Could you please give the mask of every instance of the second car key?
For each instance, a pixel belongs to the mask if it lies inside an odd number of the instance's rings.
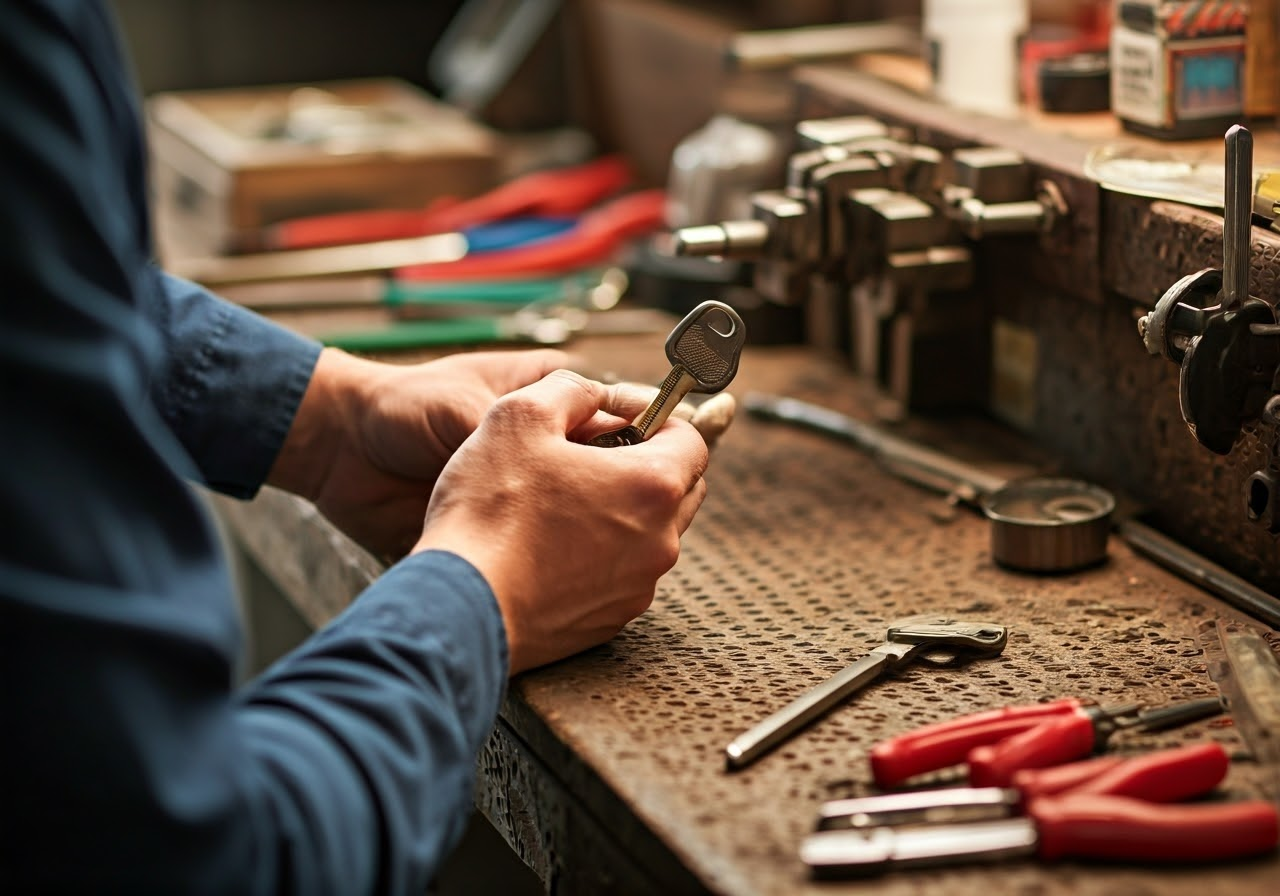
[[[603,447],[616,447],[640,443],[662,425],[682,399],[690,392],[715,393],[724,389],[736,375],[741,351],[745,341],[745,327],[740,317],[729,305],[716,301],[706,301],[695,308],[673,329],[666,342],[666,356],[673,366],[661,385],[658,394],[646,409],[630,425],[596,436],[588,444]]]

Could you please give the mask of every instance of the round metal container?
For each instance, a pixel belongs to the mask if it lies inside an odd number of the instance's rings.
[[[1037,477],[1011,482],[982,499],[982,509],[992,523],[992,558],[1002,566],[1021,571],[1044,572],[1064,572],[1100,563],[1105,559],[1111,514],[1115,507],[1115,499],[1108,491],[1089,483],[1070,479]]]

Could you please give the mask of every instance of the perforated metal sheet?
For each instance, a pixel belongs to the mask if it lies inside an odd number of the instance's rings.
[[[608,644],[512,682],[499,725],[478,762],[477,804],[556,893],[691,892],[768,894],[864,892],[930,894],[1141,894],[1270,896],[1280,875],[1280,858],[1179,870],[1025,862],[895,873],[868,883],[812,883],[797,857],[823,799],[870,793],[865,751],[880,738],[965,712],[1068,695],[1110,702],[1164,702],[1216,694],[1199,629],[1218,615],[1245,618],[1206,593],[1152,565],[1112,538],[1105,566],[1065,576],[1041,577],[1006,572],[991,564],[986,523],[967,511],[940,523],[941,500],[884,474],[870,459],[820,436],[739,417],[712,456],[707,501],[684,540],[681,561],[661,582],[653,607]],[[951,670],[915,665],[875,685],[779,750],[739,773],[726,773],[722,749],[734,736],[880,642],[890,621],[929,610],[1005,623],[1012,631],[1004,656]],[[303,504],[269,491],[252,505],[224,502],[233,527],[313,623],[329,619],[377,570],[366,555],[344,542]],[[803,350],[747,347],[733,393],[752,389],[787,394],[867,417],[859,388],[846,371]],[[1007,476],[1032,469],[1006,434],[953,422],[944,429],[912,422],[902,432]],[[659,335],[583,342],[578,367],[587,372],[655,383],[666,373]],[[1127,751],[1212,737],[1238,755],[1245,747],[1234,728],[1220,720],[1158,735],[1117,734],[1112,747]],[[1280,796],[1256,765],[1236,761],[1226,784],[1233,796]]]
[[[533,751],[549,760],[605,831],[614,831],[643,866],[661,867],[675,857],[714,891],[748,894],[840,891],[844,884],[810,884],[796,854],[822,800],[871,792],[864,751],[880,738],[964,712],[1069,695],[1111,702],[1163,702],[1218,694],[1206,667],[1197,627],[1217,613],[1234,614],[1197,589],[1155,568],[1113,539],[1105,567],[1056,578],[1007,573],[991,564],[986,523],[968,512],[939,523],[939,500],[887,476],[863,455],[818,436],[740,417],[713,455],[708,498],[651,610],[605,647],[518,680],[505,713]],[[785,746],[742,772],[726,773],[722,749],[734,736],[881,641],[888,624],[900,617],[933,610],[1000,622],[1012,628],[1004,656],[949,670],[917,665],[872,688]],[[1049,872],[1032,863],[894,874],[879,882],[889,892],[1270,893],[1280,866],[1273,861],[1180,872],[1067,866]],[[749,349],[733,391],[766,388],[858,413],[857,390],[843,373],[796,352]],[[1135,749],[1212,736],[1236,752],[1243,746],[1230,726],[1218,721],[1158,736],[1117,735],[1116,748]],[[1253,768],[1237,762],[1229,782],[1244,793],[1263,787]],[[627,355],[609,358],[629,378],[647,379],[643,367],[627,370]],[[491,806],[503,823],[501,800]]]

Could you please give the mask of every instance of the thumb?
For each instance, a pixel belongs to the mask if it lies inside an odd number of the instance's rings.
[[[557,369],[536,382],[508,394],[496,404],[494,410],[506,416],[519,426],[527,426],[537,420],[561,434],[566,434],[591,419],[601,407],[607,397],[607,387],[566,369]]]

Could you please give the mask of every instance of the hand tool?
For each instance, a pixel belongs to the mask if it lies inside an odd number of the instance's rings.
[[[1136,704],[1106,707],[1086,704],[1077,698],[1066,698],[1044,703],[1010,707],[970,714],[919,728],[875,744],[869,754],[873,777],[880,788],[896,787],[914,776],[967,762],[970,784],[977,786],[1007,786],[1018,770],[1051,766],[1083,758],[1103,749],[1111,736],[1119,730],[1159,731],[1223,713],[1222,701],[1215,697],[1187,701],[1147,710]]]
[[[230,301],[258,310],[316,307],[388,306],[401,309],[455,305],[505,306],[522,307],[534,303],[562,303],[602,310],[613,307],[627,287],[627,275],[620,267],[590,268],[546,277],[510,277],[482,280],[407,283],[379,274],[297,280],[282,280],[219,287],[219,294]]]
[[[1141,757],[1116,766],[1087,783],[1054,795],[1032,796],[1026,803],[1023,817],[953,824],[820,831],[806,838],[800,855],[815,877],[838,877],[879,872],[887,868],[1003,859],[1035,854],[1045,862],[1071,857],[1167,864],[1226,860],[1265,853],[1275,848],[1280,831],[1275,807],[1262,800],[1186,805],[1153,804],[1152,799],[1167,800],[1199,795],[1215,787],[1226,772],[1225,754],[1192,748],[1174,757]]]
[[[1229,677],[1218,684],[1227,698],[1236,726],[1255,760],[1269,772],[1272,799],[1280,803],[1280,662],[1271,644],[1250,627],[1220,618],[1214,624],[1226,657]]]
[[[655,309],[614,309],[607,311],[588,311],[577,308],[542,308],[535,307],[504,315],[459,317],[424,320],[403,320],[381,328],[330,333],[318,337],[322,343],[349,351],[368,352],[383,352],[469,344],[518,342],[548,345],[560,344],[579,334],[615,335],[660,332],[669,320],[669,316]]]
[[[817,830],[964,822],[1000,818],[1020,814],[1033,799],[1079,792],[1122,796],[1154,802],[1176,802],[1209,791],[1226,776],[1230,760],[1220,743],[1209,742],[1162,750],[1132,758],[1104,756],[1047,768],[1018,770],[1007,787],[950,787],[827,801],[820,807]]]
[[[296,249],[413,237],[461,230],[524,216],[556,217],[577,216],[625,188],[633,176],[624,158],[612,154],[578,166],[535,172],[514,179],[476,198],[435,202],[422,210],[373,210],[339,213],[288,220],[273,226],[256,241],[240,246],[240,250]]]
[[[903,667],[921,656],[945,651],[954,656],[990,657],[1001,653],[1007,641],[1007,628],[992,623],[967,621],[939,615],[922,615],[901,620],[889,627],[884,644],[871,650],[867,655],[765,719],[737,738],[725,750],[728,770],[741,769],[774,748],[889,670]]]
[[[698,305],[672,330],[666,342],[666,355],[672,366],[650,405],[629,425],[594,437],[588,444],[609,448],[637,444],[661,427],[681,400],[691,391],[710,394],[723,390],[736,375],[742,348],[745,342],[745,326],[736,311],[726,304],[712,300]]]
[[[300,279],[390,270],[408,265],[447,262],[463,258],[467,251],[467,241],[461,233],[442,233],[437,235],[318,248],[266,252],[248,255],[224,256],[178,260],[170,265],[170,270],[177,275],[210,287],[288,279]]]
[[[451,261],[466,256],[534,244],[568,232],[576,225],[575,219],[560,217],[512,219],[465,228],[460,231],[377,242],[355,241],[342,245],[178,261],[175,272],[210,286],[217,286],[323,277],[367,271],[383,271],[411,264]]]
[[[532,244],[455,260],[402,267],[396,272],[399,278],[409,281],[488,279],[503,276],[527,276],[561,273],[579,268],[607,264],[627,240],[647,235],[664,227],[666,191],[654,189],[641,191],[617,198],[582,215],[575,227],[562,235]]]
[[[1007,483],[1005,479],[916,442],[893,435],[886,430],[814,404],[790,398],[749,393],[743,397],[743,407],[751,415],[761,419],[788,423],[848,442],[872,456],[887,472],[911,483],[947,497],[948,502],[977,505],[981,497],[994,492]],[[1130,516],[1117,522],[1117,533],[1133,548],[1181,576],[1273,626],[1280,626],[1280,601],[1237,576]]]

